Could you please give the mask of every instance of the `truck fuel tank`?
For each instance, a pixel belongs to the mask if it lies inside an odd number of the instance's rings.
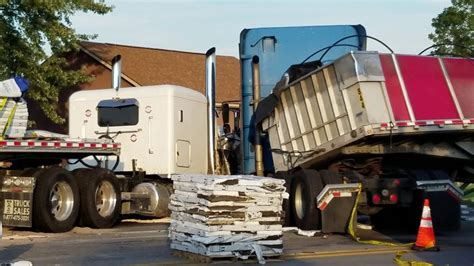
[[[169,215],[168,205],[170,201],[170,196],[172,192],[171,185],[163,183],[151,182],[146,182],[138,184],[134,187],[131,193],[126,193],[124,198],[131,201],[129,213],[139,214],[139,215],[155,217],[164,217]]]

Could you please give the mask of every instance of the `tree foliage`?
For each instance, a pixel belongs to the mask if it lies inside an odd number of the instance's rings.
[[[78,42],[91,39],[96,35],[77,34],[72,27],[70,17],[77,12],[105,14],[111,11],[112,7],[106,5],[102,2],[91,0],[0,0],[0,81],[9,78],[14,75],[22,75],[30,81],[30,86],[28,97],[38,103],[46,116],[56,123],[63,123],[64,119],[58,116],[55,110],[58,104],[59,89],[88,81],[89,77],[81,70],[77,71],[67,70],[64,54],[70,51],[78,50]],[[46,47],[50,48],[53,56],[48,56]]]
[[[449,55],[466,56],[470,57],[474,56],[474,4],[473,0],[452,0],[452,6],[445,8],[437,17],[432,20],[432,25],[435,29],[434,33],[429,34],[429,38],[437,45],[434,51],[435,54],[443,55],[447,54]],[[443,44],[452,44],[450,45],[441,45]]]

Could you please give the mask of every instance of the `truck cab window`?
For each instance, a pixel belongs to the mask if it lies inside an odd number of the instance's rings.
[[[139,102],[135,99],[112,99],[108,100],[101,100],[97,106],[98,116],[98,125],[102,127],[129,126],[138,124],[139,118]]]

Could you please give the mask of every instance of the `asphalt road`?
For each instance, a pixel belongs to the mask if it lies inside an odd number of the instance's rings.
[[[151,220],[143,222],[130,221],[124,222],[112,229],[103,229],[77,228],[68,233],[56,234],[37,233],[18,229],[4,230],[3,238],[0,242],[0,264],[24,260],[29,261],[36,265],[66,264],[99,265],[128,265],[132,264],[167,265],[195,264],[195,261],[173,255],[168,242],[167,220]],[[437,241],[441,248],[441,252],[414,252],[406,247],[391,247],[361,244],[357,243],[345,235],[318,235],[311,237],[298,235],[294,232],[286,232],[284,236],[284,255],[277,259],[268,260],[267,264],[284,265],[394,265],[393,261],[397,253],[406,250],[401,259],[429,262],[438,265],[474,265],[474,222],[465,221],[460,232],[442,233],[437,235]],[[415,240],[416,236],[407,234],[384,234],[372,231],[366,231],[360,237],[394,242],[398,241],[406,243]],[[213,264],[227,264],[236,262],[227,260],[216,260]],[[241,262],[255,264],[257,261]]]

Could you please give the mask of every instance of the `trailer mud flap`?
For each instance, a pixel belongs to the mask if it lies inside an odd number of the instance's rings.
[[[324,187],[317,197],[317,206],[321,211],[322,233],[346,233],[354,206],[357,196],[361,189],[359,184],[331,184]]]
[[[417,199],[419,206],[418,212],[419,212],[421,216],[422,205],[421,201],[426,198],[430,200],[431,213],[432,221],[434,229],[438,231],[453,231],[458,230],[461,226],[461,204],[463,195],[463,191],[460,189],[448,179],[441,179],[439,180],[435,180],[417,181],[417,189],[423,192],[420,193],[421,197]]]
[[[446,192],[452,197],[458,201],[461,201],[463,196],[463,191],[456,186],[451,180],[445,179],[443,180],[433,180],[417,181],[417,188],[423,190],[428,193],[433,192]]]
[[[1,189],[0,196],[0,209],[2,212],[3,225],[19,227],[32,227],[33,198],[33,194],[35,185],[35,177],[5,176],[0,185]]]

